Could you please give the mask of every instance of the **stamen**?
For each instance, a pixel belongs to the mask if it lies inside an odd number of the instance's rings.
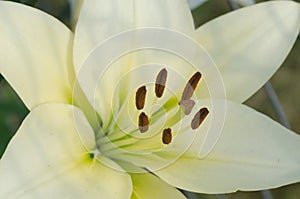
[[[179,105],[183,105],[185,107],[184,110],[185,115],[189,115],[191,112],[195,104],[196,103],[192,100],[183,100],[179,102]]]
[[[201,108],[195,115],[193,119],[192,120],[191,124],[191,128],[194,130],[198,128],[207,116],[209,113],[209,112],[207,108]]]
[[[156,79],[155,86],[155,93],[158,98],[162,97],[162,96],[164,92],[165,87],[167,78],[167,71],[164,67],[158,74]]]
[[[136,107],[138,110],[142,110],[143,109],[145,104],[146,94],[147,91],[145,86],[143,86],[139,88],[136,93]]]
[[[180,101],[189,100],[192,96],[197,86],[199,81],[200,81],[201,77],[202,76],[200,72],[196,72],[190,79],[187,84],[183,92],[182,97]]]
[[[149,120],[147,115],[143,112],[139,115],[139,129],[141,133],[143,133],[147,131],[149,127]]]
[[[166,128],[168,129],[164,129],[162,136],[162,141],[164,144],[168,144],[171,143],[172,139],[172,133],[170,128]]]

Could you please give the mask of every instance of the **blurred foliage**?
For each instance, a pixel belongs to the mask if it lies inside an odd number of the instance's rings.
[[[300,133],[300,124],[299,120],[300,108],[300,81],[298,81],[300,73],[300,39],[298,39],[292,51],[279,71],[275,74],[271,80],[294,131]],[[14,134],[24,118],[28,113],[28,111],[22,102],[14,91],[0,74],[0,157],[8,143]],[[70,23],[70,10],[67,1],[61,0],[14,0],[14,1],[38,8],[56,17],[68,26]],[[212,19],[226,13],[232,11],[225,0],[210,0],[192,12],[197,27]],[[252,97],[246,102],[246,104],[267,115],[277,121],[277,118],[265,92],[262,88]],[[272,190],[271,191],[275,199],[300,199],[300,183],[291,185]],[[232,194],[227,194],[228,199],[263,199],[259,192],[239,192]],[[217,196],[211,195],[199,194],[199,199],[213,199]]]
[[[22,102],[14,91],[6,81],[1,76],[0,79],[0,157],[1,157],[7,145],[9,140],[10,140],[20,125],[24,117],[27,115],[28,111]]]

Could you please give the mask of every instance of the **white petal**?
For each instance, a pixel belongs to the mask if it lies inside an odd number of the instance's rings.
[[[15,3],[0,1],[0,36],[1,40],[0,47],[0,72],[12,86],[21,98],[27,107],[31,109],[39,104],[47,102],[54,102],[71,103],[71,86],[74,78],[74,74],[71,62],[72,61],[71,54],[73,34],[68,28],[56,19],[45,13],[30,7]]]
[[[133,193],[131,197],[131,199],[138,199],[169,198],[180,199],[184,199],[185,197],[180,191],[161,180],[157,177],[152,174],[148,173],[140,173],[138,174],[130,174],[132,178],[133,186]]]
[[[117,0],[113,1],[109,0],[90,0],[88,1],[84,1],[76,28],[74,50],[74,61],[77,71],[81,66],[81,65],[93,48],[107,39],[122,32],[138,28],[150,27],[154,27],[167,29],[171,29],[188,34],[194,30],[193,20],[187,2],[183,0],[150,0],[152,1],[144,0],[135,1],[133,0]]]
[[[276,71],[282,63],[293,46],[295,39],[299,33],[300,23],[300,4],[290,1],[271,1],[240,9],[216,19],[200,27],[196,33],[196,40],[205,47],[218,66],[224,82],[228,99],[239,102],[243,102],[259,89]]]
[[[204,193],[225,193],[240,190],[252,191],[273,188],[300,181],[300,158],[299,154],[300,146],[300,136],[281,126],[267,117],[243,105],[237,104],[232,102],[227,104],[227,113],[224,127],[219,140],[209,155],[202,159],[198,158],[198,151],[206,133],[200,127],[198,137],[194,142],[193,146],[179,159],[169,166],[153,172],[168,183],[174,186],[187,190]],[[152,167],[157,163],[148,164]],[[172,156],[172,152],[168,155]]]
[[[99,196],[106,198],[129,198],[131,194],[131,181],[130,176],[125,173],[108,168],[96,160],[91,158],[89,154],[95,147],[94,135],[92,130],[81,111],[73,106],[60,104],[45,104],[34,109],[25,120],[15,136],[10,143],[0,162],[0,198],[16,198],[33,199],[46,198],[50,199],[57,198],[99,198]]]
[[[209,92],[212,97],[219,96],[224,90],[223,85],[218,72],[217,68],[204,49],[193,40],[175,31],[152,28],[140,29],[127,32],[111,39],[94,49],[77,74],[78,81],[87,97],[89,101],[98,112],[104,124],[105,129],[112,118],[111,112],[115,110],[119,110],[121,105],[126,103],[125,98],[134,94],[139,87],[145,85],[153,86],[155,82],[157,74],[161,69],[166,68],[169,72],[167,83],[167,87],[175,95],[181,95],[183,90],[189,79],[196,71],[200,71],[203,75],[203,79],[199,85],[199,89],[200,97]],[[209,89],[211,84],[214,90],[208,91],[207,86]],[[149,96],[154,96],[153,92],[149,92]],[[132,120],[136,121],[136,117]]]

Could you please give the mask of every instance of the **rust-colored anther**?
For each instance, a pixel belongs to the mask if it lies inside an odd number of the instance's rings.
[[[141,133],[142,133],[146,132],[149,128],[149,119],[147,115],[143,112],[139,115],[139,120],[138,125],[139,123],[139,129]]]
[[[165,87],[167,78],[167,71],[164,67],[158,74],[156,79],[155,86],[155,93],[158,98],[162,97],[162,96],[164,92]]]
[[[195,115],[193,119],[192,120],[191,124],[191,128],[194,130],[198,128],[207,116],[209,113],[209,112],[207,108],[201,108]]]
[[[185,87],[185,89],[184,90],[180,101],[189,100],[190,100],[200,80],[202,75],[201,74],[200,72],[196,72],[190,79]]]
[[[164,144],[168,144],[171,143],[172,139],[172,132],[170,128],[166,128],[168,129],[164,129],[162,136],[162,141]]]
[[[147,90],[146,91],[146,86],[143,86],[139,88],[136,93],[136,107],[138,110],[142,110],[144,107],[146,98],[146,94]]]

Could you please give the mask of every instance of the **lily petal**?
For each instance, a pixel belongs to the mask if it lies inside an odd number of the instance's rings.
[[[47,198],[99,198],[100,195],[104,198],[129,198],[132,191],[131,177],[127,174],[107,167],[98,161],[92,158],[89,153],[95,146],[95,140],[93,132],[82,112],[77,108],[70,105],[48,103],[37,107],[32,111],[24,121],[17,133],[10,143],[0,163],[0,198],[26,198],[30,199]]]
[[[74,75],[73,69],[71,63],[71,54],[73,34],[68,28],[56,19],[45,13],[31,7],[11,2],[0,2],[0,36],[1,40],[0,47],[0,72],[15,90],[29,109],[46,102],[52,102],[71,103],[71,86],[73,81]]]
[[[0,1],[0,36],[1,40],[0,47],[0,72],[15,90],[29,109],[46,102],[53,102],[70,103],[71,99],[71,84],[74,78],[74,74],[71,62],[71,53],[73,34],[68,28],[56,19],[45,13],[31,7],[11,2]]]
[[[180,158],[172,164],[160,170],[152,171],[157,175],[171,185],[187,190],[204,193],[226,193],[241,190],[249,191],[273,188],[299,181],[300,177],[300,158],[299,154],[300,146],[300,136],[288,130],[264,115],[243,105],[232,102],[227,102],[227,113],[224,127],[219,140],[209,155],[201,159],[198,156],[199,147],[203,141],[205,136],[205,128],[199,128],[199,132],[191,132],[198,133],[198,136],[189,150]],[[154,168],[156,163],[152,163],[148,169]],[[171,152],[168,156],[172,156]],[[168,155],[168,152],[163,155]]]
[[[182,199],[186,198],[180,191],[173,187],[169,185],[157,177],[152,174],[146,173],[141,173],[137,174],[130,174],[132,178],[133,186],[133,192],[131,198],[132,199],[143,199],[162,198],[171,198]]]
[[[201,72],[204,77],[199,86],[201,85],[201,91],[199,97],[203,96],[207,93],[220,95],[224,90],[222,82],[219,81],[218,71],[213,62],[204,50],[195,42],[188,37],[173,31],[162,29],[152,28],[148,28],[125,32],[110,39],[101,45],[97,46],[93,51],[77,73],[78,81],[89,101],[101,117],[105,129],[112,118],[111,109],[118,110],[128,95],[134,94],[140,86],[154,84],[159,71],[165,68],[170,72],[167,79],[167,88],[171,90],[174,94],[182,95],[182,90],[191,76],[197,71]],[[214,89],[218,89],[219,92],[207,91],[210,84],[214,85]],[[149,93],[150,95],[154,95],[154,93]],[[166,99],[167,95],[162,97]]]
[[[206,49],[218,66],[224,82],[228,99],[234,101],[243,102],[258,90],[276,71],[282,63],[291,49],[299,32],[300,24],[300,4],[292,1],[269,1],[271,2],[262,3],[235,11],[214,20],[202,26],[197,30],[195,38]],[[243,85],[242,89],[239,87]]]
[[[195,30],[192,16],[186,1],[180,0],[150,0],[152,1],[144,0],[135,1],[133,0],[117,0],[113,1],[109,0],[91,0],[87,1],[84,1],[81,10],[75,33],[74,56],[74,61],[77,72],[90,52],[100,43],[111,37],[116,35],[122,32],[138,28],[153,27],[176,30],[188,34]]]

